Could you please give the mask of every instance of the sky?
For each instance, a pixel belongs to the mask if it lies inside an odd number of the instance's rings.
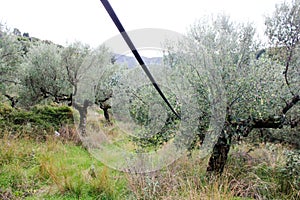
[[[43,40],[50,40],[58,44],[64,45],[76,41],[80,41],[88,44],[95,48],[108,39],[118,34],[117,29],[99,0],[0,0],[0,22],[6,24],[10,29],[17,28],[23,33],[28,32],[30,36],[39,38]],[[193,23],[202,16],[207,15],[221,13],[229,15],[234,21],[245,22],[249,21],[254,23],[260,33],[263,33],[264,16],[273,12],[275,8],[275,4],[283,2],[283,0],[183,0],[109,0],[120,20],[127,31],[144,28],[164,28],[184,34]]]

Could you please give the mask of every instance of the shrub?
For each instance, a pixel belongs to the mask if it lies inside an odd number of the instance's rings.
[[[33,136],[36,134],[40,136],[42,133],[57,130],[64,124],[73,124],[73,117],[72,110],[69,106],[47,105],[38,105],[33,107],[29,110],[22,109],[16,108],[12,108],[6,104],[0,104],[0,134],[3,135],[4,130],[8,130],[10,132],[15,134],[17,133],[20,135],[25,133]]]
[[[285,152],[285,154],[287,158],[286,163],[283,167],[279,168],[279,174],[281,175],[279,180],[280,188],[281,192],[286,193],[284,194],[290,195],[296,198],[300,198],[300,150],[289,150]]]

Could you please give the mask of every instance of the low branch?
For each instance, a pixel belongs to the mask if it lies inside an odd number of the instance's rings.
[[[283,116],[270,116],[270,117],[263,119],[253,119],[251,123],[252,123],[252,128],[270,128],[275,129],[282,128],[283,126],[284,120],[285,122],[285,117]]]
[[[229,125],[237,130],[236,131],[236,132],[242,134],[242,136],[247,137],[251,131],[255,128],[262,129],[260,128],[264,128],[281,129],[285,124],[286,126],[286,119],[285,114],[295,105],[300,101],[300,99],[299,95],[297,95],[292,98],[290,102],[287,102],[286,106],[282,109],[282,114],[278,115],[271,116],[264,118],[256,118],[250,117],[247,119],[241,119],[237,121],[229,121]],[[289,123],[290,124],[292,128],[296,127],[298,123],[297,119],[296,121]]]
[[[54,102],[58,103],[66,101],[67,101],[71,102],[68,104],[72,104],[72,96],[73,96],[71,92],[69,95],[64,94],[58,95],[56,95],[46,90],[46,89],[42,87],[41,86],[40,91],[44,99],[46,99],[50,97],[53,97],[54,98]]]
[[[98,102],[103,103],[107,101],[111,98],[113,93],[112,92],[110,93],[105,97],[102,99],[98,99]]]
[[[300,101],[300,96],[299,95],[295,95],[290,102],[287,102],[285,107],[284,107],[282,111],[284,115],[285,114],[296,104],[296,103]]]
[[[3,83],[3,82],[12,83],[16,85],[21,83],[19,82],[7,79],[0,79],[0,82]]]

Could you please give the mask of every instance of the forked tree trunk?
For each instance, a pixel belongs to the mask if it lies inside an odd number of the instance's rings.
[[[110,122],[110,118],[108,110],[109,109],[112,107],[106,102],[101,102],[100,104],[100,108],[103,110],[104,114],[104,116],[107,122]]]
[[[80,132],[81,136],[86,136],[86,131],[87,115],[87,111],[88,107],[92,105],[91,101],[85,100],[83,105],[80,105],[76,103],[73,103],[74,108],[77,110],[78,110],[80,116],[79,127]]]

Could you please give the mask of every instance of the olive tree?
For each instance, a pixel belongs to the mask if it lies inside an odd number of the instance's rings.
[[[0,89],[1,95],[5,96],[11,103],[14,108],[17,101],[17,87],[19,83],[19,74],[20,64],[22,60],[23,51],[22,49],[22,45],[18,42],[17,37],[5,29],[4,25],[0,24]]]
[[[59,46],[52,43],[39,42],[30,49],[26,56],[23,64],[24,72],[24,77],[22,82],[24,86],[22,94],[23,103],[28,105],[47,100],[53,101],[59,103],[67,101],[69,105],[73,105],[80,113],[80,121],[79,125],[84,131],[87,112],[87,108],[91,105],[96,103],[104,112],[106,119],[109,120],[108,110],[110,107],[109,103],[107,102],[112,95],[111,89],[108,83],[113,75],[115,69],[111,63],[111,53],[107,48],[102,46],[93,50],[87,45],[77,42],[70,44],[66,47]]]
[[[72,105],[78,110],[80,114],[80,118],[79,127],[83,135],[85,134],[87,111],[88,107],[94,104],[98,105],[104,112],[104,116],[108,122],[110,120],[108,110],[111,107],[108,101],[112,96],[111,82],[112,83],[116,68],[111,62],[112,55],[108,48],[101,46],[89,52],[82,60],[79,66],[73,65],[73,68],[67,68],[69,79],[75,80],[73,84],[74,88],[73,99]]]
[[[177,60],[182,60],[175,67],[179,69],[183,68],[185,73],[190,73],[189,77],[194,85],[199,88],[198,96],[202,98],[210,98],[211,89],[205,87],[203,80],[211,82],[214,81],[199,69],[208,69],[222,78],[222,83],[227,95],[221,94],[218,98],[226,98],[226,113],[225,122],[219,137],[214,147],[209,161],[207,170],[210,172],[222,173],[234,136],[247,136],[255,129],[271,128],[275,129],[284,127],[286,120],[286,115],[290,110],[299,100],[299,96],[296,95],[289,99],[287,98],[286,102],[282,101],[282,97],[286,98],[290,87],[284,79],[282,72],[285,68],[281,63],[275,62],[272,58],[265,56],[257,60],[256,52],[258,51],[259,44],[255,39],[255,29],[249,24],[239,24],[231,22],[228,16],[218,16],[216,19],[204,19],[191,27],[186,40],[180,46],[180,51],[176,52]],[[215,102],[208,102],[202,101],[202,110],[210,106]],[[209,116],[203,116],[209,119],[211,112],[203,112]]]
[[[31,48],[27,54],[25,59],[23,63],[24,74],[23,81],[24,88],[21,94],[23,103],[27,105],[31,105],[39,102],[45,100],[50,99],[56,102],[60,102],[61,100],[66,98],[71,93],[72,89],[71,84],[68,80],[68,75],[66,71],[63,67],[62,54],[62,48],[61,48],[54,44],[47,44],[41,42]]]
[[[83,63],[86,58],[90,53],[91,51],[90,47],[79,42],[76,42],[69,45],[62,50],[61,59],[62,57],[62,66],[61,66],[67,73],[67,78],[68,82],[72,85],[73,89],[73,95],[77,95],[77,85],[80,80],[84,74],[84,71],[88,70],[88,66],[83,66]]]
[[[299,85],[300,69],[299,65],[300,63],[299,59],[300,47],[300,0],[293,0],[290,4],[285,2],[281,4],[276,5],[276,9],[274,13],[270,16],[266,17],[265,23],[267,28],[266,30],[266,34],[269,38],[270,44],[273,49],[273,55],[285,68],[283,72],[286,84],[289,88],[291,95],[295,96],[299,95]]]
[[[284,78],[285,84],[288,88],[285,95],[281,97],[286,107],[282,110],[285,114],[286,119],[284,123],[290,126],[285,126],[283,130],[276,130],[271,133],[277,137],[275,139],[288,141],[294,145],[300,146],[299,133],[300,116],[299,113],[299,97],[300,67],[300,0],[294,0],[289,3],[284,2],[284,3],[276,5],[276,8],[273,14],[266,17],[266,35],[268,36],[270,45],[269,52],[271,58],[277,63],[278,63],[285,67],[282,71]]]

